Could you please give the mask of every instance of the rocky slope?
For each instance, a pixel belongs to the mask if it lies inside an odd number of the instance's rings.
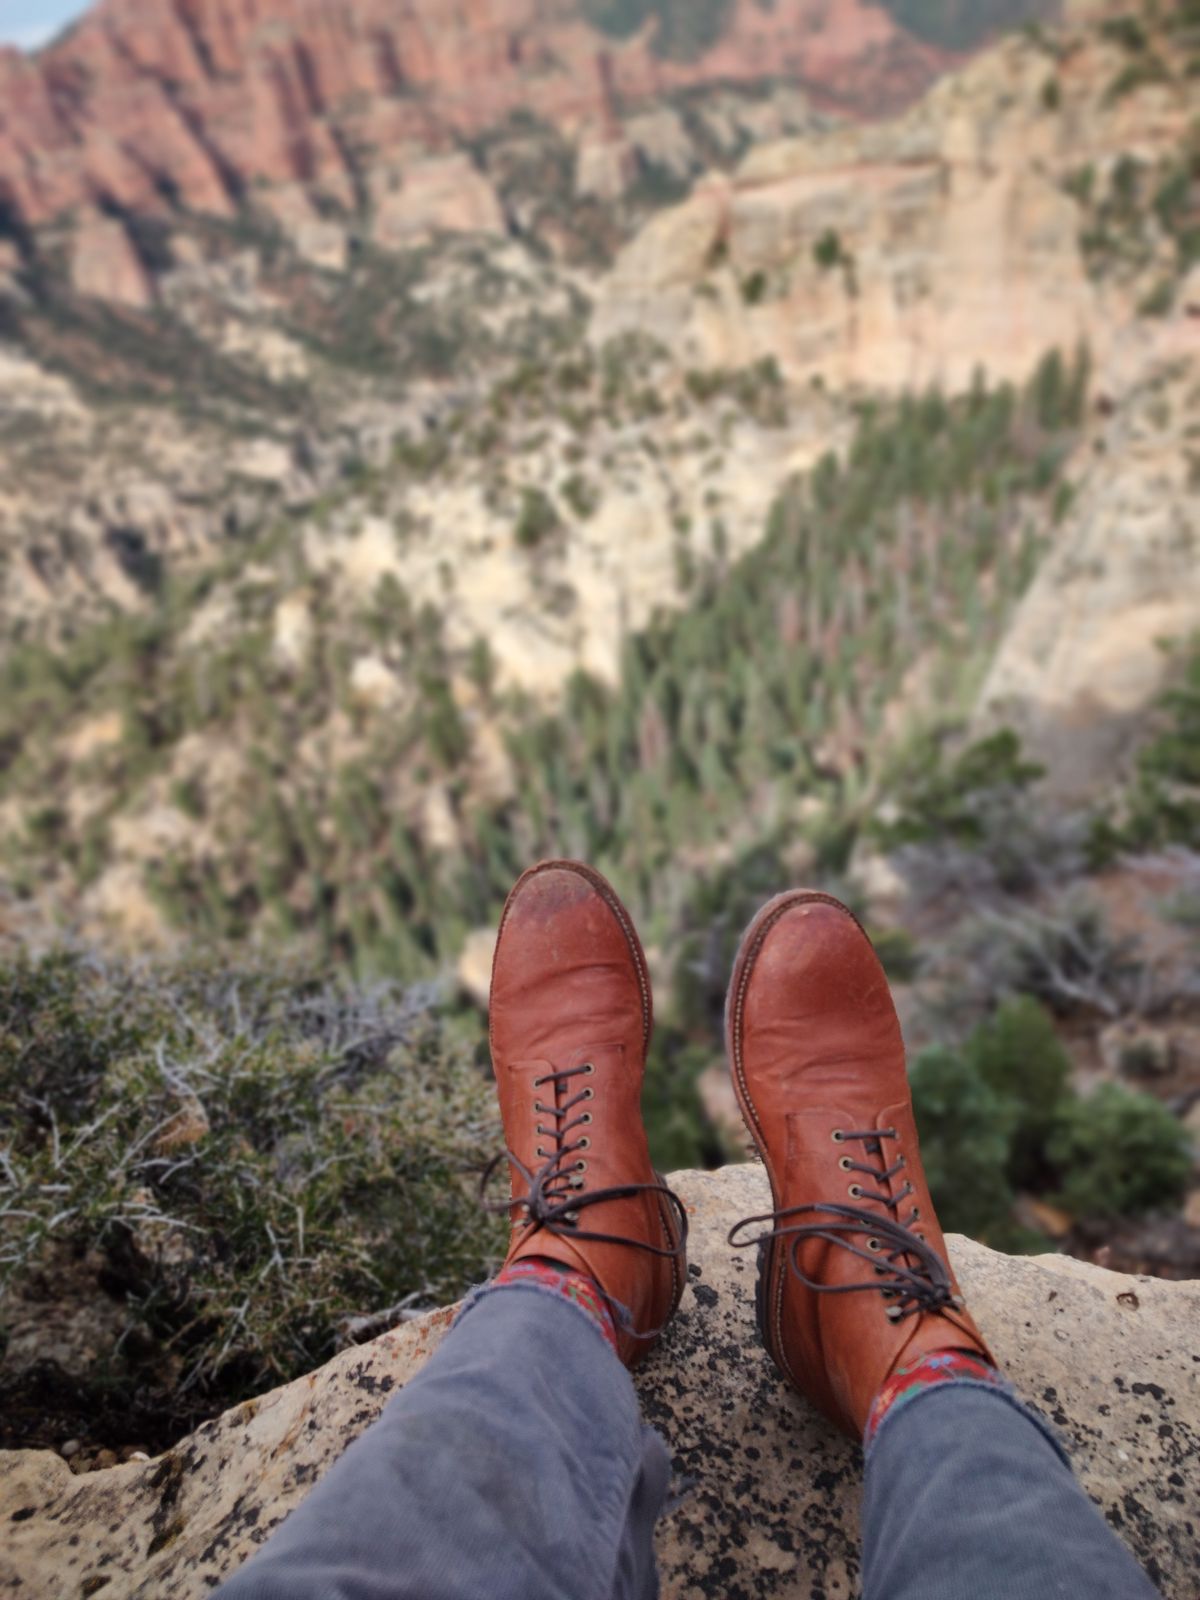
[[[522,246],[600,224],[578,183],[606,184],[602,169],[529,124],[489,176],[458,150],[416,162],[371,210],[376,250],[335,211],[313,212],[301,184],[250,186],[224,221],[195,196],[185,218],[151,185],[136,203],[160,208],[126,236],[127,214],[85,216],[73,241],[75,293],[44,254],[34,272],[16,246],[0,244],[0,444],[5,460],[0,545],[11,563],[3,601],[25,624],[93,602],[144,604],[136,574],[184,566],[285,508],[316,504],[355,462],[374,464],[401,433],[418,438],[446,409],[475,406],[504,372],[584,333],[595,349],[645,330],[670,348],[676,372],[745,369],[760,357],[775,360],[789,388],[895,390],[935,381],[962,389],[978,371],[1022,381],[1049,347],[1088,342],[1100,393],[1119,399],[1162,359],[1196,349],[1198,285],[1184,282],[1194,247],[1194,131],[1189,132],[1188,35],[1165,30],[1137,51],[1102,29],[1077,25],[1053,35],[1011,38],[944,83],[896,123],[823,130],[795,100],[707,102],[707,127],[727,154],[749,139],[754,147],[731,176],[706,179],[689,200],[649,221],[608,273],[563,271]],[[705,154],[695,123],[661,101],[625,131],[684,181]],[[44,58],[15,66],[24,75],[56,72],[59,53],[111,47],[125,13],[110,0]],[[735,526],[753,527],[762,497],[808,450],[766,465],[748,436],[737,443],[742,485],[763,489]],[[197,60],[222,60],[216,16],[202,7],[162,13],[162,35],[214,39],[188,48]],[[249,62],[293,36],[281,23],[236,36]],[[456,503],[429,509],[488,536],[495,510]],[[756,26],[790,21],[796,48],[816,47],[785,5],[763,12],[746,0]],[[23,121],[19,144],[40,173],[60,170],[30,129]],[[615,43],[668,71],[699,69],[656,57],[650,34]],[[467,248],[420,242],[447,227],[472,230]],[[513,225],[521,241],[486,240],[487,230]],[[131,310],[103,311],[91,294],[127,301]],[[155,52],[117,52],[126,72]],[[780,142],[772,133],[804,123],[806,137]],[[530,455],[533,477],[553,469]],[[335,59],[354,62],[352,39]]]
[[[899,121],[867,129],[844,128],[753,148],[733,173],[703,182],[685,204],[661,214],[624,250],[599,297],[594,330],[602,338],[632,326],[654,325],[697,365],[771,353],[796,380],[902,389],[937,382],[964,388],[977,370],[1019,379],[1048,347],[1087,340],[1107,382],[1123,388],[1151,351],[1180,348],[1141,308],[1168,310],[1193,259],[1195,98],[1187,67],[1196,41],[1180,27],[1132,47],[1121,32],[1087,25],[1050,36],[1013,36],[940,84]]]
[[[365,0],[350,8],[323,0],[274,0],[269,4],[168,0],[149,8],[135,0],[106,0],[35,60],[0,50],[0,220],[18,235],[76,212],[81,226],[74,247],[86,290],[129,300],[135,293],[132,238],[102,216],[189,211],[230,218],[246,203],[285,212],[295,226],[312,224],[320,211],[369,213],[376,237],[384,239],[423,213],[454,227],[500,223],[471,164],[427,165],[513,116],[548,122],[584,143],[584,166],[625,175],[638,163],[637,136],[622,125],[622,115],[674,93],[715,84],[756,86],[776,80],[812,85],[824,101],[877,112],[914,99],[952,58],[865,0],[704,0],[696,5],[600,5],[591,0],[408,0],[401,6]],[[1014,2],[991,6],[982,27],[949,28],[954,41],[975,40],[989,27],[1052,8]],[[125,255],[131,271],[103,280],[86,261]]]
[[[1130,756],[1145,737],[1145,710],[1172,671],[1167,646],[1200,631],[1200,508],[1196,496],[1194,440],[1200,433],[1200,369],[1187,350],[1200,351],[1200,317],[1191,317],[1173,328],[1177,360],[1143,381],[1098,434],[1078,496],[1018,612],[984,684],[979,709],[979,726],[1009,725],[1019,730],[1029,751],[1047,770],[1047,797],[1062,805],[1081,805],[1127,771]]]
[[[50,854],[66,890],[140,939],[159,927],[145,879],[168,866],[220,872],[243,850],[248,770],[266,732],[241,725],[268,680],[279,718],[305,723],[287,739],[298,774],[382,771],[398,729],[429,719],[432,683],[457,755],[404,760],[415,779],[387,803],[435,853],[462,847],[464,814],[513,800],[507,696],[554,707],[578,669],[621,692],[625,641],[659,614],[695,604],[705,579],[756,546],[789,476],[848,446],[856,411],[877,392],[938,379],[960,389],[978,372],[1023,380],[1049,347],[1088,343],[1094,410],[1046,456],[1041,483],[1062,479],[1023,537],[1033,553],[1064,529],[1053,560],[986,696],[1031,730],[1038,716],[1015,701],[1075,694],[1049,684],[1040,627],[1105,718],[1116,695],[1129,727],[1163,681],[1156,632],[1188,629],[1196,615],[1190,451],[1196,342],[1195,134],[1187,127],[1189,34],[1168,25],[1134,43],[1105,23],[1004,40],[893,123],[757,144],[738,169],[650,221],[608,273],[571,268],[519,239],[480,234],[349,250],[344,224],[322,215],[307,235],[251,217],[149,219],[141,239],[161,247],[153,311],[104,308],[18,261],[0,301],[9,336],[1,346],[0,611],[14,713],[1,739],[0,835],[22,893]],[[983,677],[980,655],[1030,574],[1024,554],[957,610],[955,684],[935,693],[932,657],[904,662],[884,727],[890,741],[934,703],[964,709]],[[564,166],[537,134],[533,165],[509,172],[506,204],[556,227],[583,214],[572,156]],[[836,620],[812,597],[780,629],[845,656],[835,675],[854,691],[864,569],[852,563]],[[804,746],[839,784],[866,758],[860,714],[847,712]],[[695,127],[662,105],[633,119],[661,152]],[[1105,547],[1104,597],[1062,607],[1062,588]],[[145,701],[104,656],[147,650],[160,665]],[[431,206],[466,193],[424,169]],[[669,71],[679,66],[640,35],[629,44]],[[539,212],[547,171],[560,175],[554,210]],[[1083,640],[1098,607],[1112,648]],[[762,102],[770,117],[808,116],[785,99]],[[729,100],[724,111],[748,138],[746,102]],[[923,511],[927,539],[943,540],[939,517]],[[239,866],[232,901],[254,897]]]
[[[685,1494],[659,1527],[658,1546],[666,1594],[683,1596],[718,1590],[760,1597],[852,1593],[859,1579],[857,1503],[861,1474],[859,1452],[782,1385],[754,1334],[753,1261],[730,1253],[725,1239],[732,1222],[770,1203],[762,1168],[746,1166],[673,1177],[691,1215],[689,1290],[667,1337],[638,1377],[645,1413],[667,1438]],[[162,1457],[75,1477],[59,1455],[33,1452],[4,1455],[0,1512],[8,1533],[0,1564],[0,1581],[33,1600],[102,1589],[115,1600],[170,1592],[182,1600],[206,1594],[257,1547],[434,1349],[451,1321],[444,1310],[345,1353],[312,1375],[229,1412]],[[1059,1430],[1090,1493],[1169,1600],[1191,1600],[1199,1551],[1194,1516],[1200,1405],[1193,1348],[1200,1298],[1196,1286],[1129,1278],[1055,1257],[1012,1259],[956,1237],[950,1251],[969,1302],[1016,1386]]]

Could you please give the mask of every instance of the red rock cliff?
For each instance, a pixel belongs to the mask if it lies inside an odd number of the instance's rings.
[[[580,0],[102,0],[73,31],[35,59],[0,49],[0,207],[33,228],[69,211],[107,205],[141,212],[176,207],[226,214],[256,185],[299,181],[350,201],[358,178],[382,156],[416,148],[441,149],[523,108],[570,130],[669,90],[708,83],[790,79],[849,106],[878,113],[919,94],[945,63],[938,53],[914,41],[868,0],[737,0],[722,39],[700,59],[682,64],[656,56],[650,31],[616,42],[585,24]]]

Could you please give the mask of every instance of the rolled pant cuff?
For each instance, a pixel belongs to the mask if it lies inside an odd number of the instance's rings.
[[[865,1460],[869,1462],[878,1448],[880,1439],[885,1435],[897,1417],[911,1415],[916,1407],[939,1395],[945,1395],[968,1389],[987,1394],[1016,1412],[1030,1422],[1049,1444],[1068,1471],[1072,1470],[1070,1458],[1049,1424],[1036,1412],[1022,1401],[1009,1383],[997,1384],[987,1383],[968,1378],[957,1378],[951,1381],[934,1384],[915,1390],[902,1407],[895,1408],[883,1417],[865,1449]]]
[[[610,1355],[617,1359],[613,1344],[590,1311],[567,1298],[556,1290],[532,1280],[513,1282],[498,1282],[491,1280],[470,1291],[462,1303],[451,1326],[456,1328],[466,1315],[483,1301],[494,1295],[502,1293],[533,1293],[566,1306],[574,1313],[578,1320],[588,1326]]]

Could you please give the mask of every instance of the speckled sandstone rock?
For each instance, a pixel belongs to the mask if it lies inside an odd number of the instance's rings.
[[[682,1498],[659,1529],[665,1595],[674,1600],[787,1596],[843,1600],[857,1592],[860,1454],[782,1385],[758,1344],[753,1321],[754,1261],[724,1244],[731,1222],[768,1204],[763,1169],[747,1166],[674,1178],[692,1216],[690,1283],[680,1314],[637,1380],[645,1410],[673,1449]],[[0,1516],[6,1535],[0,1558],[0,1590],[28,1600],[102,1592],[105,1600],[170,1595],[176,1600],[203,1596],[258,1546],[437,1345],[452,1317],[444,1310],[338,1357],[322,1370],[218,1418],[162,1458],[73,1478],[65,1461],[47,1453],[0,1455]],[[974,1310],[1018,1386],[1059,1427],[1088,1491],[1158,1582],[1167,1600],[1194,1600],[1200,1539],[1200,1286],[1127,1278],[1062,1258],[1009,1259],[958,1237],[951,1242],[955,1265]]]

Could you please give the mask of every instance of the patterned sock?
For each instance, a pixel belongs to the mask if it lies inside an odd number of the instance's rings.
[[[495,1289],[518,1285],[531,1287],[565,1301],[590,1318],[616,1354],[618,1347],[613,1315],[594,1280],[589,1276],[550,1259],[532,1257],[523,1259],[501,1270],[489,1287]]]
[[[981,1356],[964,1350],[954,1349],[927,1353],[916,1361],[896,1369],[886,1381],[873,1402],[864,1433],[864,1448],[869,1449],[883,1420],[923,1390],[942,1383],[966,1380],[1008,1389],[1007,1380]]]

